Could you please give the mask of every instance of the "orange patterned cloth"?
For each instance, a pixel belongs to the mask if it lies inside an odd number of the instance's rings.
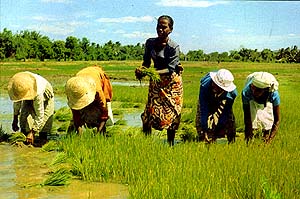
[[[152,127],[157,130],[169,129],[170,130],[177,130],[179,126],[180,122],[180,118],[183,101],[183,92],[182,77],[174,72],[170,75],[161,75],[161,80],[157,82],[153,81],[150,81],[148,97],[148,101],[146,105],[145,109],[141,116],[143,124]]]

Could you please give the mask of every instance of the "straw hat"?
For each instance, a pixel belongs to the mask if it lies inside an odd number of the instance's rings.
[[[234,78],[232,74],[229,70],[223,69],[221,69],[216,72],[209,72],[210,76],[215,84],[216,84],[221,88],[226,91],[229,92],[233,91],[236,87],[236,86],[233,82]]]
[[[8,93],[11,100],[15,102],[23,100],[33,100],[34,98],[37,94],[37,85],[36,80],[33,73],[27,71],[25,72],[20,72],[16,74],[9,80],[8,87]]]
[[[68,102],[68,104],[70,108],[75,110],[79,110],[87,106],[93,102],[95,98],[96,90],[96,85],[95,81],[91,78],[86,76],[77,76],[70,78],[67,82],[65,87],[65,91],[67,96]]]

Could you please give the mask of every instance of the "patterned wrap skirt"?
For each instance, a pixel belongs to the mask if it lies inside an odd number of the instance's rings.
[[[151,127],[157,130],[169,129],[170,130],[177,130],[179,126],[183,101],[183,90],[182,77],[174,72],[170,75],[160,75],[160,81],[157,82],[150,80],[148,97],[148,101],[144,111],[141,115],[142,121],[144,126]]]

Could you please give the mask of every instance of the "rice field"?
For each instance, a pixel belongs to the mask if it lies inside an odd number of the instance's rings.
[[[129,198],[260,198],[273,199],[286,198],[300,198],[300,162],[298,125],[300,125],[298,113],[299,105],[298,96],[300,92],[300,64],[231,63],[183,62],[184,106],[180,129],[176,137],[178,143],[172,148],[166,142],[166,132],[154,132],[152,136],[146,138],[141,132],[141,127],[126,127],[126,124],[113,126],[108,128],[109,136],[94,135],[93,131],[87,129],[81,138],[75,135],[64,136],[58,141],[60,150],[65,156],[65,160],[61,164],[66,165],[74,176],[89,182],[110,182],[128,185],[129,193]],[[208,71],[227,68],[233,73],[239,94],[234,104],[234,113],[236,117],[239,132],[235,143],[229,145],[221,141],[215,144],[209,145],[193,141],[195,134],[194,122],[199,91],[199,81]],[[246,76],[253,72],[262,70],[274,74],[279,82],[279,90],[281,98],[281,124],[275,140],[269,145],[265,145],[260,138],[255,139],[247,146],[243,139],[243,118],[241,94]],[[16,63],[10,62],[1,64],[1,76],[0,83],[1,93],[7,93],[6,88],[8,78],[18,71],[28,70],[40,74],[50,81],[53,85],[56,95],[65,95],[63,90],[65,82],[81,68],[95,64],[101,65],[113,82],[136,82],[134,71],[140,64],[140,62],[126,62],[34,62]],[[119,114],[137,108],[142,109],[147,99],[148,88],[144,86],[134,86],[126,87],[119,85],[114,85],[113,112]],[[64,110],[61,116],[57,116],[63,123],[64,117],[70,117],[68,110]],[[186,142],[181,141],[184,136]]]

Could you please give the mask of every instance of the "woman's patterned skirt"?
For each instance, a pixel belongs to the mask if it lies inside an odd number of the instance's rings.
[[[170,130],[177,130],[179,126],[180,122],[181,112],[183,101],[183,92],[182,77],[174,72],[170,75],[160,75],[160,81],[157,82],[150,80],[148,99],[144,112],[141,115],[142,121],[144,126],[151,127],[157,130],[169,129]]]

